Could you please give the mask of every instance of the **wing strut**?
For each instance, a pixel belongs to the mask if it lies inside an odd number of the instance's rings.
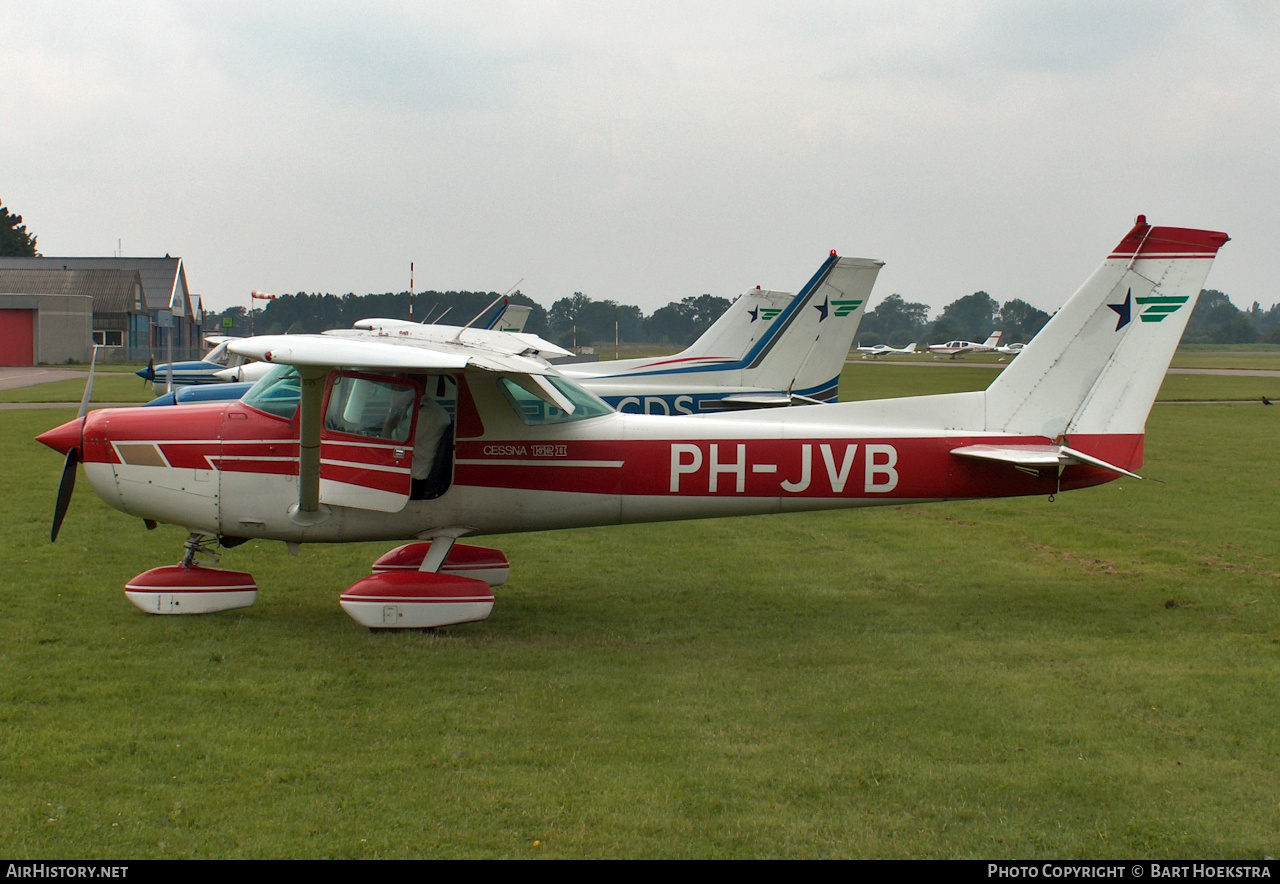
[[[318,523],[328,518],[331,511],[319,503],[320,467],[321,413],[324,384],[329,370],[325,368],[298,366],[298,371],[302,381],[299,416],[299,503],[290,509],[290,517],[296,523],[306,525]]]

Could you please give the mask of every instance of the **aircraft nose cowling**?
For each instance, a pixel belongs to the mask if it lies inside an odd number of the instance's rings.
[[[156,376],[154,368],[149,366],[135,372],[135,375],[147,381],[154,381]]]
[[[80,447],[84,418],[77,418],[36,436],[37,441],[64,455],[71,449]]]

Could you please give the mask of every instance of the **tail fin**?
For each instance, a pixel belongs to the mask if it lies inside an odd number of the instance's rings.
[[[1226,234],[1202,230],[1150,226],[1143,215],[1103,263],[990,386],[985,395],[986,429],[1039,435],[1057,439],[1069,434],[1142,434],[1148,414],[1217,251],[1229,238]]]
[[[998,346],[1002,338],[1002,331],[993,331],[983,345],[985,347],[990,348],[994,348]]]
[[[917,352],[917,342],[912,342],[905,347],[902,352],[905,354],[909,354]]]
[[[514,305],[507,302],[502,309],[485,328],[504,332],[517,333],[522,332],[526,322],[533,309],[527,305]]]
[[[859,326],[871,291],[883,262],[871,259],[838,257],[833,253],[778,320],[770,338],[757,344],[744,360],[743,382],[748,385],[780,390],[822,401],[836,401],[839,377]]]
[[[739,361],[765,335],[795,296],[787,292],[764,290],[757,287],[744,293],[732,302],[728,309],[695,341],[676,356],[687,359],[707,357]]]

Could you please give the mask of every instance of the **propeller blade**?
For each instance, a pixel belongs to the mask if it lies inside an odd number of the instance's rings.
[[[74,489],[79,459],[78,449],[74,448],[68,449],[57,496],[51,534],[51,542],[55,542],[66,514]]]
[[[143,378],[144,386],[145,387],[149,380],[153,381],[155,376],[154,369],[154,358],[153,356],[149,358],[147,369],[147,376]]]
[[[96,358],[98,351],[99,345],[94,344],[86,387],[83,394],[78,414],[78,418],[84,418],[87,412],[91,400],[96,364]]]

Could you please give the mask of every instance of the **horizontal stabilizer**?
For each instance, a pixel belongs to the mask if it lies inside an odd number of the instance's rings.
[[[1060,468],[1073,464],[1083,464],[1103,469],[1137,479],[1143,477],[1130,471],[1064,445],[972,445],[952,449],[951,454],[963,457],[1007,464],[1017,467],[1035,468],[1056,467]]]
[[[735,394],[718,399],[705,401],[701,406],[703,410],[725,411],[783,407],[814,404],[828,404],[821,400],[796,393],[765,393],[751,393]]]

